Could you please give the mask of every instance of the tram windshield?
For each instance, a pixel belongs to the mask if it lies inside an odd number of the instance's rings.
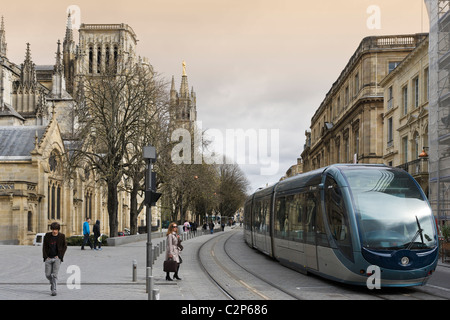
[[[427,201],[423,196],[412,177],[405,172],[397,170],[391,170],[383,168],[348,169],[343,172],[347,180],[352,193],[355,212],[358,220],[359,232],[363,247],[374,250],[398,250],[403,249],[422,250],[436,247],[436,238],[432,213]]]

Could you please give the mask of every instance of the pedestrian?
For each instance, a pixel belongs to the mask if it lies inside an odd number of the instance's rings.
[[[44,237],[42,250],[44,263],[45,263],[45,276],[49,281],[51,286],[50,288],[52,296],[56,296],[56,289],[58,273],[60,266],[67,248],[66,238],[64,234],[59,232],[60,230],[60,223],[54,222],[50,225],[51,232],[46,233]]]
[[[93,246],[90,240],[90,229],[89,225],[90,221],[91,221],[89,217],[87,217],[85,222],[83,224],[83,235],[84,237],[83,242],[81,248],[81,250],[84,250],[84,246],[88,243],[92,251],[93,247]]]
[[[209,224],[210,232],[212,235],[214,232],[214,223],[212,220]]]
[[[184,232],[189,232],[190,227],[190,223],[186,220],[185,220],[183,228],[184,228]]]
[[[167,233],[166,248],[166,255],[165,259],[166,261],[171,258],[177,262],[177,269],[173,277],[175,279],[180,280],[182,279],[178,277],[178,273],[181,261],[180,252],[181,251],[179,246],[180,242],[180,237],[178,234],[178,230],[176,222],[172,222],[169,226]],[[170,277],[170,272],[166,272],[166,281],[174,281]]]
[[[101,246],[102,242],[101,241],[100,224],[100,220],[96,220],[96,222],[94,226],[93,225],[94,241],[94,250],[102,250]],[[97,246],[98,244],[98,249],[96,248]]]
[[[191,229],[194,235],[194,237],[196,236],[197,228],[197,223],[194,221],[191,225]]]

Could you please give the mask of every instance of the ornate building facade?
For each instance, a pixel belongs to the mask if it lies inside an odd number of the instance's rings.
[[[311,120],[310,131],[306,131],[306,141],[304,149],[301,155],[305,172],[335,163],[383,163],[384,150],[383,145],[383,130],[384,90],[380,83],[395,67],[423,41],[426,36],[425,34],[371,37],[364,38],[340,75],[327,94]]]
[[[428,132],[429,124],[428,118],[429,104],[429,63],[428,46],[429,42],[427,37],[391,72],[379,83],[384,89],[383,134],[383,163],[390,166],[399,167],[409,172],[418,182],[427,195],[429,190],[429,173],[428,160],[429,138]]]
[[[67,178],[62,169],[66,160],[68,147],[73,141],[74,128],[77,124],[73,112],[77,90],[77,84],[81,77],[94,76],[109,66],[121,68],[119,61],[137,61],[148,63],[145,59],[141,60],[136,54],[136,35],[128,24],[81,24],[79,31],[79,43],[74,42],[70,16],[69,14],[63,45],[58,40],[55,62],[53,66],[37,66],[33,63],[30,43],[27,44],[24,61],[20,66],[8,60],[5,25],[2,18],[0,32],[0,212],[0,244],[31,244],[37,232],[47,232],[51,223],[57,220],[61,225],[61,231],[68,236],[81,234],[84,217],[89,217],[94,221],[101,220],[102,233],[109,233],[106,190],[96,177],[96,173],[87,169],[79,169],[71,179]],[[119,195],[118,229],[129,228],[129,194],[120,190]],[[138,222],[146,219],[139,217]]]

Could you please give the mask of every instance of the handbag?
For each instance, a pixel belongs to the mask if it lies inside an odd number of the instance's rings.
[[[176,272],[177,270],[177,262],[171,258],[168,258],[170,259],[164,261],[163,266],[163,271],[166,272]]]

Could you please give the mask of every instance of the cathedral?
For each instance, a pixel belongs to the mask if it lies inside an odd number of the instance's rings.
[[[81,24],[79,30],[79,40],[77,45],[74,39],[71,17],[69,13],[63,42],[57,41],[54,65],[34,65],[31,44],[26,43],[24,61],[19,65],[9,60],[7,52],[7,42],[4,19],[1,20],[0,37],[0,244],[16,244],[31,245],[37,233],[47,232],[51,223],[57,220],[61,225],[61,231],[68,236],[82,234],[82,224],[87,216],[93,221],[101,220],[101,233],[109,234],[106,188],[95,179],[95,172],[78,169],[72,177],[67,179],[63,169],[66,160],[68,147],[73,143],[74,131],[77,124],[73,111],[76,106],[75,97],[78,93],[77,86],[83,77],[95,76],[108,68],[120,68],[120,61],[132,61],[150,66],[147,60],[136,55],[137,36],[128,24]],[[180,93],[176,92],[172,78],[171,104],[184,107],[176,113],[177,121],[187,124],[196,119],[195,94],[193,90],[189,93],[184,66]],[[119,191],[118,231],[129,228],[129,195],[124,191]],[[153,215],[153,225],[160,225],[157,220],[161,220],[159,209]],[[141,224],[146,221],[144,209],[138,218]]]

